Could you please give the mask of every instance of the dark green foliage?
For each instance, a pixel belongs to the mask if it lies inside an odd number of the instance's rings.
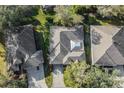
[[[27,81],[25,80],[12,80],[8,82],[7,83],[6,87],[9,88],[27,88]]]
[[[1,19],[0,24],[2,28],[3,29],[7,29],[5,28],[11,27],[20,26],[28,24],[33,24],[34,20],[32,17],[32,16],[37,15],[37,11],[39,8],[39,6],[0,6],[0,21]]]
[[[87,64],[90,64],[90,66],[92,62],[91,61],[91,45],[90,41],[91,43],[90,36],[90,29],[89,25],[85,24],[84,25],[84,29],[83,27],[84,33],[84,44],[85,48],[84,46],[86,58],[87,62]]]

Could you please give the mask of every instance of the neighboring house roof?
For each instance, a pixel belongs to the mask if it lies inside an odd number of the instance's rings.
[[[122,28],[121,29],[112,39],[113,39],[115,44],[116,44],[116,46],[122,55],[124,56],[124,27]]]
[[[121,31],[122,27],[112,26],[91,26],[91,46],[92,60],[92,64],[98,64],[104,66],[109,66],[124,65],[124,51],[123,53],[120,51],[118,50],[122,48],[118,47],[117,47],[119,42],[118,42],[115,43],[116,40],[117,42],[118,38],[122,38],[120,39],[122,40],[123,37],[121,37],[119,36],[121,35],[117,35],[118,33],[123,32],[124,34],[124,30],[122,32],[122,29]],[[117,39],[112,39],[115,38],[116,35],[116,38]]]
[[[19,49],[22,48],[23,48],[24,51],[28,54],[29,54],[30,57],[35,51],[36,53],[36,47],[35,43],[34,36],[33,28],[30,26],[27,26],[23,27],[23,28],[19,34],[17,34],[18,36],[17,37]]]
[[[84,53],[84,37],[83,30],[82,26],[74,27],[70,28],[62,27],[57,27],[55,26],[51,28],[50,33],[51,33],[50,40],[50,64],[69,64],[68,60],[73,58],[71,57],[75,57],[78,61],[79,57],[85,58],[83,57],[84,55],[83,56]],[[80,43],[77,43],[78,42]]]
[[[43,62],[42,60],[43,58],[42,59],[42,55],[41,53],[43,52],[37,52],[36,47],[34,36],[34,32],[32,26],[28,25],[24,25],[26,26],[21,26],[16,28],[12,31],[10,33],[8,36],[7,45],[8,55],[14,54],[12,55],[11,59],[12,58],[10,63],[13,63],[10,65],[14,65],[11,67],[17,68],[15,69],[20,69],[15,66],[22,63],[27,63],[25,64],[30,65],[28,64],[36,66],[39,62],[39,64]],[[12,51],[11,50],[14,50],[12,54]],[[31,59],[30,60],[30,61],[27,60]]]
[[[23,62],[27,61],[28,58],[33,55],[33,53],[37,52],[36,51],[36,47],[35,43],[34,36],[33,28],[30,26],[22,26],[15,29],[16,31],[17,29],[17,33],[15,33],[16,39],[15,37],[17,44],[16,42],[17,46],[16,44],[17,47],[15,56],[15,60],[16,59],[18,60],[14,63],[19,64],[21,63],[19,62],[25,61]],[[18,61],[19,60],[21,61]]]
[[[124,58],[118,50],[114,44],[112,44],[107,50],[105,54],[98,60],[97,64],[99,64],[103,66],[113,66],[120,65],[124,65]]]

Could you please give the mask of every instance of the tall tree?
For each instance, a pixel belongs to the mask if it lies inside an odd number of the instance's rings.
[[[73,6],[56,6],[54,9],[54,10],[56,13],[54,18],[54,22],[57,24],[67,26],[71,26],[76,24],[76,25],[80,23],[82,23],[83,17],[80,15],[75,13],[75,12],[72,7]]]
[[[0,22],[1,30],[5,28],[15,26],[19,26],[23,25],[30,24],[34,21],[32,17],[33,16],[37,14],[37,10],[39,9],[39,6],[0,6]]]
[[[100,67],[87,65],[85,62],[74,62],[76,63],[72,63],[69,67],[68,65],[66,69],[64,72],[64,77],[65,83],[67,87],[73,87],[77,88],[81,87],[88,88],[102,88],[107,87],[105,88],[114,87],[120,87],[120,83],[116,80],[115,79],[115,78],[117,74],[116,75],[114,70],[112,74],[108,74],[110,73],[103,71],[105,70],[98,68]]]
[[[115,5],[117,6],[111,5],[105,5],[101,6],[96,6],[97,8],[98,13],[102,15],[103,17],[107,17],[118,16],[118,14],[120,14],[124,15],[124,6],[121,6],[117,5],[119,6]]]

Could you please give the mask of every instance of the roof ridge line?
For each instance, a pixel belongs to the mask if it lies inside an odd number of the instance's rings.
[[[106,50],[106,53],[112,62],[117,65],[111,57],[107,52]]]
[[[59,41],[56,46],[50,51],[51,54],[60,43]]]
[[[69,52],[70,52],[64,45],[60,42],[61,45]]]

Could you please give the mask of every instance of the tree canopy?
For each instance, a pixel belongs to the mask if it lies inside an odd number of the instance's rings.
[[[28,24],[32,24],[33,20],[34,21],[32,17],[33,16],[37,14],[37,9],[38,11],[39,6],[0,6],[0,26],[1,30],[8,28],[6,27],[19,26]]]
[[[75,13],[75,12],[72,6],[56,6],[54,9],[55,13],[54,22],[59,25],[70,26],[75,25],[79,25],[77,24],[82,23],[83,17],[80,15]]]
[[[108,17],[117,16],[120,14],[124,15],[124,6],[116,6],[108,5],[110,6],[105,5],[107,6],[103,5],[105,6],[96,6],[98,11],[98,13],[100,13],[103,17],[107,17],[108,15]]]
[[[120,86],[119,83],[120,85],[119,81],[115,80],[115,79],[117,75],[117,72],[116,74],[114,70],[112,74],[110,74],[106,71],[96,66],[92,66],[88,65],[84,62],[76,62],[74,63],[70,64],[72,65],[67,66],[64,72],[64,77],[65,83],[67,87],[73,87],[78,88],[82,87],[87,88],[105,88],[114,87],[118,87]]]

